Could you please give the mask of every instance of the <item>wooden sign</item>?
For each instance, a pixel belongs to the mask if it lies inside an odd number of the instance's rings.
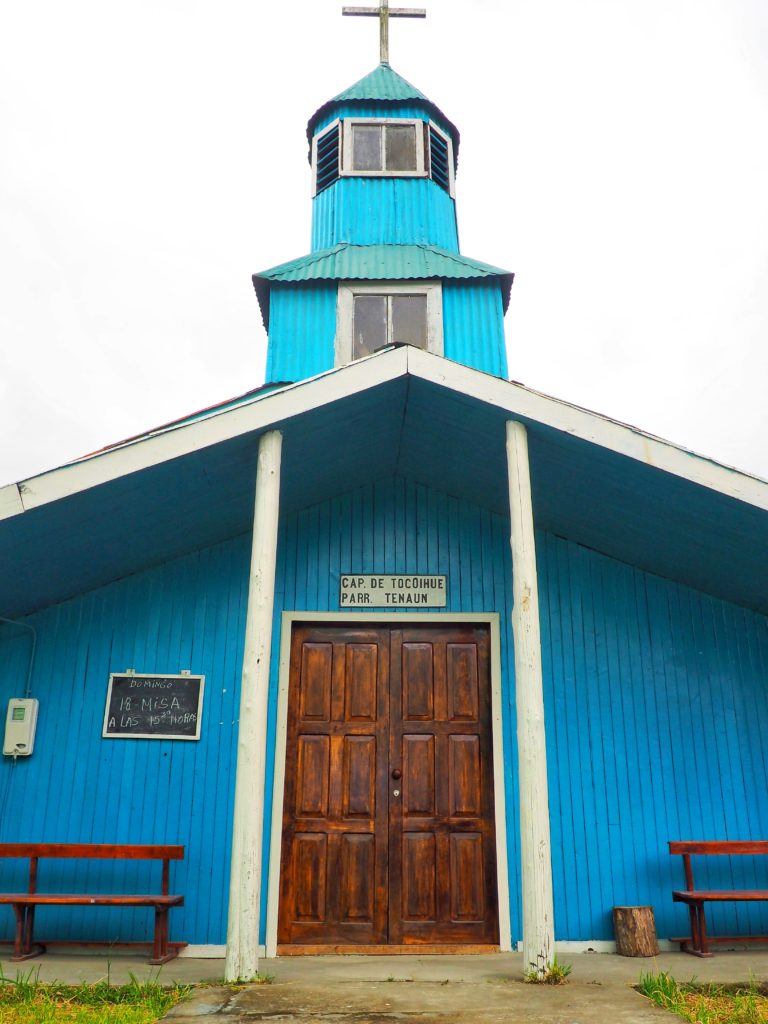
[[[198,740],[200,735],[204,682],[205,676],[184,674],[176,675],[157,675],[122,673],[112,673],[109,680],[102,736],[108,738],[173,739]]]
[[[375,575],[349,575],[340,576],[340,590],[339,605],[345,607],[445,607],[447,602],[447,578],[443,575],[393,575],[389,574]]]

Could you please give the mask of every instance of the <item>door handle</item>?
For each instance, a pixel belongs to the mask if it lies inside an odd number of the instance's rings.
[[[402,772],[398,769],[394,769],[391,774],[393,780],[399,780],[402,776]]]

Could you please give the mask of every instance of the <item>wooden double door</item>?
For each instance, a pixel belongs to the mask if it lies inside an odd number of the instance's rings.
[[[363,947],[496,945],[498,938],[489,639],[488,626],[399,623],[395,625],[297,625],[292,636],[278,935],[279,952],[290,953],[302,946]]]

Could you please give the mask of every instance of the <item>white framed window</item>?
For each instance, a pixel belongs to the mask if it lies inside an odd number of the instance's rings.
[[[316,195],[334,183],[341,176],[398,177],[429,177],[451,196],[455,198],[453,144],[451,138],[433,123],[414,119],[387,119],[353,118],[335,120],[313,137],[311,151],[312,179],[312,196]]]
[[[440,281],[397,281],[372,284],[365,282],[348,282],[339,284],[337,307],[337,327],[335,349],[335,365],[340,366],[369,355],[389,345],[400,343],[409,344],[436,354],[443,353],[442,288]]]
[[[343,140],[341,174],[360,176],[426,176],[424,124],[421,120],[348,118],[343,121]]]

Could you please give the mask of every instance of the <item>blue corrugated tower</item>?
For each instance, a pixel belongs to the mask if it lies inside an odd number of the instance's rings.
[[[266,380],[270,383],[303,380],[396,344],[410,344],[502,378],[507,375],[503,319],[509,300],[513,274],[459,254],[454,184],[459,140],[458,130],[433,102],[393,70],[385,61],[372,72],[321,106],[310,118],[307,130],[313,184],[312,247],[310,254],[253,276],[269,338]]]

